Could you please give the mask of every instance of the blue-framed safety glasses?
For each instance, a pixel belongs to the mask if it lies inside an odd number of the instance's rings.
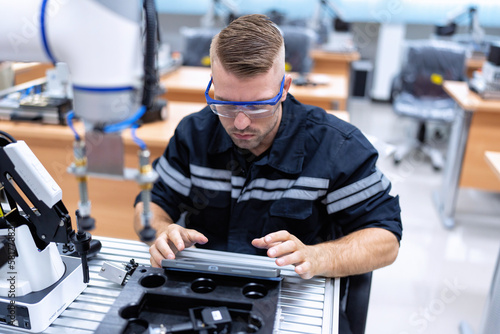
[[[260,118],[265,118],[274,115],[279,106],[279,103],[282,97],[284,86],[285,76],[283,76],[279,93],[272,99],[260,101],[222,101],[213,99],[208,95],[212,84],[213,78],[211,78],[206,90],[205,95],[206,100],[212,111],[219,116],[230,118],[236,118],[238,113],[242,112],[251,119]]]

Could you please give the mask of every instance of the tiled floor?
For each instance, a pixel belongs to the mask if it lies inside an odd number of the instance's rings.
[[[434,171],[429,162],[416,153],[396,167],[393,163],[391,156],[382,153],[379,163],[379,168],[392,180],[394,193],[400,196],[404,231],[399,256],[394,265],[374,271],[366,334],[459,333],[459,323],[466,320],[476,334],[479,330],[486,298],[499,252],[500,238],[500,194],[487,193],[470,189],[460,189],[457,204],[456,227],[450,230],[444,228],[439,220],[432,198],[434,191],[440,187],[442,173]],[[388,151],[384,143],[395,144],[406,138],[412,126],[411,122],[397,118],[393,113],[389,104],[355,100],[350,102],[349,107],[352,122],[368,135],[378,139],[377,146],[381,152]]]

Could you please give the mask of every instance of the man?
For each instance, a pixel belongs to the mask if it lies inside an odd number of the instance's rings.
[[[377,153],[359,130],[316,107],[301,104],[288,93],[292,80],[291,76],[285,73],[284,42],[278,28],[263,15],[248,15],[234,21],[214,38],[210,50],[212,77],[206,91],[207,107],[181,121],[163,156],[153,164],[160,177],[152,193],[153,226],[157,231],[157,238],[150,248],[151,265],[159,267],[163,258],[175,258],[176,252],[192,246],[245,253],[260,254],[275,258],[278,266],[294,265],[296,273],[305,279],[315,276],[341,277],[363,273],[391,264],[397,257],[402,230],[398,198],[389,195],[390,183],[376,168]],[[140,230],[140,214],[143,203],[136,203],[135,229]],[[175,223],[185,213],[185,227]],[[213,97],[209,92],[212,84],[214,91]]]

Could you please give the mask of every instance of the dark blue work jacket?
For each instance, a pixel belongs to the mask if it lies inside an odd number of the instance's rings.
[[[258,157],[236,148],[215,114],[207,107],[182,119],[163,156],[154,162],[154,167],[160,176],[153,189],[152,200],[166,211],[174,221],[178,221],[184,211],[186,227],[198,230],[208,238],[208,243],[199,247],[253,254],[265,254],[265,250],[256,249],[251,244],[251,240],[279,230],[287,230],[307,245],[336,238],[354,231],[371,227],[377,227],[389,230],[400,240],[402,232],[398,197],[389,196],[390,182],[376,167],[378,153],[357,128],[316,107],[301,104],[289,94],[283,105],[282,119],[275,139],[270,149]]]

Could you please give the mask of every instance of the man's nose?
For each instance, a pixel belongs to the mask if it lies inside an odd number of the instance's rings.
[[[243,112],[239,112],[235,118],[234,120],[234,124],[235,128],[239,130],[243,130],[247,128],[251,123],[251,119],[244,113]]]

